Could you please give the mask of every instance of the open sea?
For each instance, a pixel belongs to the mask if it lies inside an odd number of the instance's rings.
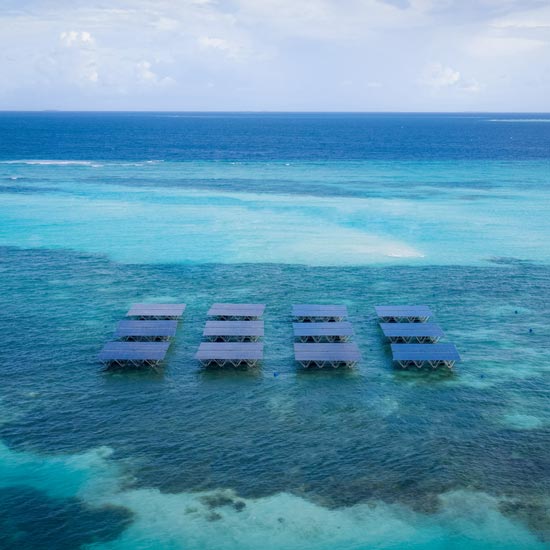
[[[0,113],[0,548],[118,550],[542,550],[550,547],[550,115],[63,113]],[[105,372],[95,358],[132,303],[144,301],[185,302],[188,307],[162,372]],[[374,304],[430,304],[449,341],[456,344],[464,360],[452,372],[395,370],[374,316]],[[206,371],[193,359],[212,302],[266,302],[265,361],[259,369],[246,371]],[[344,371],[302,371],[293,361],[290,309],[293,303],[346,303],[363,358],[357,368]]]

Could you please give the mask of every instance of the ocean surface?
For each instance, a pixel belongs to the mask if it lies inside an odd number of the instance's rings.
[[[550,115],[306,114],[62,113],[0,113],[0,549],[339,550],[544,550],[550,545]],[[95,357],[131,304],[142,300],[187,302],[188,307],[164,367],[160,372],[104,372]],[[427,303],[464,360],[452,372],[396,371],[375,319],[374,304]],[[203,370],[194,359],[209,306],[216,301],[266,302],[265,360],[260,369],[228,372]],[[291,303],[346,303],[363,358],[357,368],[344,371],[302,371],[292,359]]]

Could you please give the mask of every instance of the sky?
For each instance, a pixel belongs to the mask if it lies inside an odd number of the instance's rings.
[[[550,0],[0,0],[0,110],[99,110],[256,111],[479,111],[550,112]]]

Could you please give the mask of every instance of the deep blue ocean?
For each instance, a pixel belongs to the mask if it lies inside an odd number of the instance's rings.
[[[550,546],[550,114],[393,114],[0,113],[0,435],[0,549],[349,550],[540,550]],[[185,302],[188,307],[162,371],[105,372],[95,357],[131,304],[143,301]],[[374,316],[374,304],[427,303],[464,360],[452,372],[402,371],[395,368]],[[208,309],[213,302],[266,302],[265,360],[260,368],[247,371],[207,371],[194,360]],[[364,360],[352,370],[308,372],[293,363],[291,312],[292,303],[341,303],[347,305]]]

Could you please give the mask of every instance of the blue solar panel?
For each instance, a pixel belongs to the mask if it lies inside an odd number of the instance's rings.
[[[340,361],[355,362],[361,360],[361,354],[356,344],[352,343],[294,343],[295,359],[298,361],[334,361],[338,362]]]
[[[311,323],[293,323],[293,327],[294,335],[298,337],[317,336],[353,336],[353,328],[351,323],[347,322],[313,322]]]
[[[245,361],[254,360],[261,360],[263,356],[263,344],[259,343],[239,342],[235,343],[231,342],[202,342],[195,356],[199,361],[220,360],[241,360]]]
[[[222,303],[214,303],[207,313],[208,316],[221,317],[234,317],[257,318],[261,317],[263,315],[265,308],[265,304],[244,304]]]
[[[160,321],[132,321],[126,320],[118,323],[115,335],[118,338],[133,337],[171,337],[175,336],[177,328],[177,321],[168,320]]]
[[[454,344],[391,344],[391,348],[394,361],[460,361],[460,356]]]
[[[380,326],[383,332],[386,337],[443,337],[444,334],[441,328],[436,323],[380,323]]]
[[[203,336],[240,336],[244,337],[248,336],[253,337],[260,337],[264,335],[264,321],[207,321],[203,332]]]
[[[115,361],[161,361],[165,356],[171,343],[167,342],[125,342],[108,342],[103,348],[98,357],[100,361],[106,362]]]
[[[424,305],[416,306],[395,306],[391,305],[389,306],[375,306],[376,314],[381,318],[428,318],[434,315],[433,314],[429,307]]]
[[[292,306],[292,315],[295,317],[347,317],[348,314],[346,305],[333,305],[311,304],[300,304]]]
[[[129,317],[154,318],[180,318],[185,310],[187,304],[165,304],[153,303],[149,304],[145,303],[140,303],[138,304],[134,304],[128,312],[126,316]]]

